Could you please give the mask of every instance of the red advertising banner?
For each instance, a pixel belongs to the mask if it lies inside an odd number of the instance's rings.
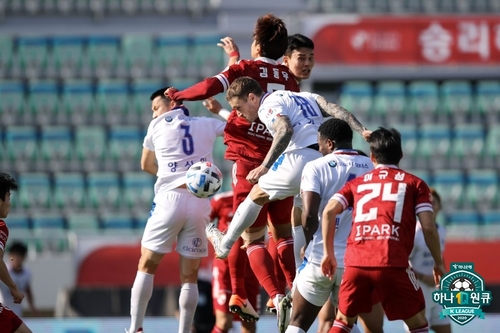
[[[315,45],[315,59],[318,64],[329,65],[436,65],[448,64],[453,65],[463,64],[470,65],[500,65],[500,16],[415,16],[379,17],[339,16],[333,15],[309,19],[305,26],[306,33],[313,38]]]

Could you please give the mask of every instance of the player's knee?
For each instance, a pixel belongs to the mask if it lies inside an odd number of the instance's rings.
[[[249,195],[251,200],[255,203],[259,205],[263,205],[269,202],[269,195],[265,192],[257,185],[255,185],[252,189]]]
[[[258,230],[248,230],[244,231],[241,237],[243,240],[245,245],[247,246],[251,244],[254,244],[264,242],[266,229],[262,228]]]
[[[287,224],[283,224],[275,225],[275,241],[278,242],[281,240],[292,237],[292,231],[291,224],[289,223]]]
[[[138,270],[145,273],[151,274],[155,274],[159,263],[154,260],[145,257],[141,257],[141,258],[138,265]]]

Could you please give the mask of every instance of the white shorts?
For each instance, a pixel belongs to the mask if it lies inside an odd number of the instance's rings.
[[[336,273],[333,280],[331,280],[322,274],[321,266],[308,262],[296,277],[294,284],[296,288],[305,300],[314,305],[319,307],[323,306],[332,294],[332,303],[336,306],[338,306],[338,293],[344,270],[344,268],[337,268]],[[335,299],[337,303],[333,303]]]
[[[177,240],[176,251],[181,255],[188,258],[199,258],[208,256],[208,241],[205,234],[205,228],[210,219],[209,216],[211,209],[210,201],[206,198],[202,199],[194,196],[187,189],[177,188],[163,193],[159,193],[155,196],[153,206],[145,228],[141,243],[142,246],[156,253],[170,253]]]
[[[265,193],[269,195],[270,200],[279,200],[299,194],[302,171],[304,168],[305,164],[322,156],[321,153],[313,149],[308,148],[305,148],[283,153],[267,173],[259,179],[258,185]]]

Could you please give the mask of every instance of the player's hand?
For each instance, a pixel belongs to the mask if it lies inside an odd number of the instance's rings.
[[[334,256],[330,256],[324,255],[321,261],[321,267],[323,274],[331,280],[333,280],[333,278],[336,272],[337,264],[336,259]]]
[[[265,175],[269,170],[269,169],[262,165],[254,169],[249,172],[246,178],[251,184],[256,184],[261,176]]]
[[[367,140],[368,142],[369,137],[370,138],[372,131],[368,130],[364,130],[362,133],[362,135],[366,142]]]
[[[213,97],[207,98],[209,99],[204,100],[202,104],[211,112],[214,114],[218,115],[221,109],[222,109],[222,105],[215,99]]]
[[[225,37],[220,40],[221,42],[216,44],[220,47],[223,48],[227,55],[228,54],[229,55],[234,52],[239,53],[239,48],[236,43],[235,43],[231,37]],[[239,58],[239,54],[238,56],[234,56],[238,58]]]
[[[176,97],[175,99],[175,94],[180,91],[177,88],[171,87],[164,92],[165,97],[166,97],[174,101],[177,101]]]
[[[10,292],[13,299],[13,302],[16,304],[20,304],[24,298],[25,296],[17,287],[14,289],[10,289]]]
[[[435,265],[433,269],[434,280],[436,287],[439,287],[440,281],[442,277],[446,274],[446,269],[445,271],[444,265],[440,264],[442,265]]]

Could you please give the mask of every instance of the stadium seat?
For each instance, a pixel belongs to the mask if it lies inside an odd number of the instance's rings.
[[[108,210],[121,206],[121,190],[119,184],[118,174],[115,172],[89,172],[87,175],[87,185],[89,201],[91,206],[98,209],[104,209]]]
[[[48,59],[48,42],[47,38],[39,36],[20,36],[17,41],[17,57],[19,57],[22,73],[29,78],[36,78],[42,75],[47,65]]]
[[[28,231],[31,229],[31,225],[29,216],[25,214],[22,214],[10,213],[6,219],[9,229],[10,233],[13,233],[17,231],[17,229],[24,231]],[[13,230],[16,229],[16,231]]]
[[[62,91],[62,106],[64,115],[69,123],[76,125],[93,122],[94,107],[95,107],[94,103],[93,86],[91,80],[69,80],[64,83]]]
[[[444,108],[442,115],[451,115],[455,124],[462,124],[469,121],[473,103],[472,98],[472,87],[470,81],[462,80],[450,80],[448,81],[444,81],[440,87],[441,104],[439,109]],[[441,121],[447,120],[446,118],[442,118]]]
[[[476,168],[481,165],[484,147],[485,138],[484,137],[484,130],[482,124],[463,124],[455,127],[450,152],[450,165],[463,168],[470,169]]]
[[[58,214],[48,213],[50,214],[35,214],[32,219],[33,227],[33,229],[65,229],[65,224],[64,217]]]
[[[45,126],[41,128],[40,141],[40,157],[37,159],[42,162],[48,170],[57,171],[67,170],[69,166],[68,163],[72,160],[74,151],[72,136],[69,127],[65,126]]]
[[[221,47],[217,46],[217,43],[220,43],[221,36],[217,34],[197,34],[193,40],[194,65],[195,65],[199,74],[203,77],[209,77],[217,74],[226,67],[224,51]]]
[[[7,125],[19,124],[21,119],[24,112],[24,87],[21,81],[15,80],[0,80],[0,119],[2,124]]]
[[[131,87],[131,104],[129,107],[129,115],[131,123],[147,125],[151,122],[152,116],[151,103],[150,98],[151,94],[157,90],[166,86],[161,79],[137,79],[132,82]]]
[[[448,125],[436,124],[427,124],[420,127],[419,132],[420,135],[418,144],[416,150],[415,162],[417,168],[432,168],[434,169],[447,167],[447,165],[451,144],[451,132]]]
[[[85,187],[85,181],[82,173],[78,172],[70,172],[66,173],[54,173],[54,199],[56,207],[60,209],[67,209],[71,210],[84,208],[87,202],[87,197]]]
[[[189,38],[183,34],[177,35],[165,35],[158,37],[156,41],[157,47],[157,56],[160,62],[160,68],[159,70],[162,74],[162,76],[175,77],[181,77],[187,74],[189,65],[189,56],[190,52],[189,48],[190,42]]]
[[[34,234],[36,238],[36,247],[38,252],[47,252],[45,251],[60,252],[67,251],[68,247],[68,243],[66,227],[64,218],[62,215],[55,213],[48,213],[42,214],[36,213],[32,219]]]
[[[135,78],[148,76],[150,70],[152,65],[153,55],[153,41],[150,35],[127,35],[122,38],[122,51],[128,76]]]
[[[465,181],[464,176],[461,170],[439,169],[434,171],[433,176],[433,180],[432,185],[441,196],[442,200],[443,208],[444,212],[451,211],[458,207],[462,207],[464,199],[464,183]]]
[[[411,168],[415,167],[414,162],[415,158],[419,155],[417,153],[418,141],[417,128],[415,125],[407,123],[398,124],[390,124],[390,127],[393,127],[399,131],[401,135],[402,147],[404,154],[403,158],[400,163],[400,165],[403,169],[407,168]],[[369,146],[366,142],[367,149],[365,150],[368,154],[369,150]],[[371,129],[375,129],[378,127],[368,127]],[[425,168],[426,166],[421,167]]]
[[[493,169],[478,169],[469,171],[467,178],[467,182],[465,190],[465,206],[477,209],[481,211],[488,209],[498,208],[499,202],[499,180],[497,170]]]
[[[0,78],[5,77],[9,72],[12,65],[13,55],[13,45],[11,36],[7,35],[0,35]]]
[[[408,84],[408,102],[410,114],[414,117],[418,119],[420,123],[427,124],[435,121],[439,106],[439,100],[438,87],[436,81],[427,81],[424,80],[420,81],[413,81]]]
[[[36,172],[32,173],[21,173],[18,178],[19,188],[18,194],[19,208],[28,209],[46,209],[52,207],[52,197],[53,199],[51,184],[48,174],[41,172]]]
[[[114,73],[118,62],[119,48],[119,38],[114,36],[91,36],[88,40],[87,54],[91,70],[94,76],[100,78],[107,78],[115,74]]]
[[[99,231],[100,227],[98,218],[95,214],[89,213],[71,213],[67,215],[67,219],[68,229],[75,232],[79,234],[83,232],[95,233]]]
[[[28,170],[36,159],[37,150],[38,146],[37,133],[34,127],[30,126],[11,126],[6,128],[5,135],[5,145],[8,158],[11,163],[15,163],[16,167],[16,171],[20,172]]]
[[[105,129],[101,126],[80,126],[75,129],[75,149],[77,161],[81,163],[81,169],[87,171],[93,171],[97,170],[107,154],[106,143],[106,134]]]
[[[485,142],[485,146],[483,160],[483,166],[490,168],[497,168],[500,164],[500,155],[498,152],[498,144],[500,141],[500,125],[494,123],[490,124],[490,125],[486,135]]]
[[[431,172],[427,169],[403,169],[414,175],[420,178],[424,181],[430,186],[433,182],[433,180]]]
[[[139,210],[146,211],[148,206],[152,204],[154,196],[154,192],[153,188],[155,180],[154,177],[144,172],[140,171],[141,172],[125,172],[123,175],[123,199],[127,207],[132,208],[136,208]]]
[[[479,80],[476,85],[476,96],[475,107],[478,113],[485,114],[490,124],[499,120],[500,110],[500,81],[496,80]]]
[[[113,125],[128,123],[128,110],[129,106],[128,85],[125,80],[102,80],[97,84],[96,105],[98,111],[93,117],[95,122],[97,123],[98,119],[102,119],[106,124]]]
[[[446,215],[446,220],[447,222],[446,229],[447,239],[477,239],[481,234],[480,224],[481,222],[481,217],[476,210],[457,210],[453,212]]]
[[[114,167],[121,171],[130,171],[136,169],[140,164],[140,160],[142,153],[142,149],[143,137],[138,127],[134,126],[112,126],[109,131],[108,148],[109,156]]]
[[[361,122],[366,122],[369,117],[371,111],[373,106],[373,90],[370,82],[364,81],[347,81],[342,85],[340,100],[340,104],[355,115]]]
[[[32,80],[28,86],[28,107],[29,111],[25,112],[25,116],[22,123],[29,124],[35,124],[42,125],[53,124],[58,118],[59,109],[60,105],[58,91],[58,86],[56,80]]]
[[[482,213],[482,219],[484,224],[483,227],[482,238],[489,239],[498,239],[500,236],[500,210],[496,209],[494,210],[489,210]]]
[[[379,81],[376,85],[376,94],[374,98],[374,107],[370,121],[382,124],[386,122],[390,123],[395,122],[402,122],[404,119],[406,104],[406,95],[404,82],[400,81]]]
[[[224,144],[223,139],[222,137],[218,137],[214,143],[213,156],[215,160],[220,160],[222,161],[224,159],[224,155],[227,147]]]
[[[73,78],[79,74],[81,70],[83,62],[84,46],[84,38],[77,36],[56,36],[52,38],[52,56],[54,68],[58,76],[64,79]],[[67,0],[66,3],[71,3],[74,1]]]
[[[115,231],[118,229],[124,229],[133,230],[134,226],[134,221],[133,217],[128,214],[120,214],[117,213],[113,214],[107,214],[101,217],[101,220],[103,229],[107,230],[111,229]]]

